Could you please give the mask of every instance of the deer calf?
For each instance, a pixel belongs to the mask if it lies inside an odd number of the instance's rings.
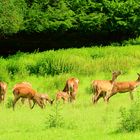
[[[69,101],[69,94],[66,92],[62,91],[58,91],[56,94],[56,101],[58,101],[62,99],[63,101],[63,103],[65,103]]]
[[[6,94],[7,90],[7,83],[3,82],[0,82],[0,102],[4,101],[5,99]]]
[[[44,93],[45,94],[41,93],[43,94],[38,93],[37,95],[42,101],[45,106],[48,102],[52,105],[54,101],[55,100],[50,99],[49,95]],[[23,103],[24,105],[24,103],[26,99],[27,98],[22,98],[21,101]],[[30,105],[30,102],[28,98],[29,103]]]
[[[51,105],[53,104],[54,100],[50,99],[49,95],[44,93],[44,95],[42,92],[41,94],[37,94],[37,96],[41,99],[44,104],[49,102]]]

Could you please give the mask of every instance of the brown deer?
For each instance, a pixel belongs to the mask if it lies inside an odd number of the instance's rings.
[[[78,88],[79,80],[76,78],[71,78],[67,80],[66,83],[65,88],[64,86],[63,92],[67,92],[68,93],[70,102],[75,101]]]
[[[64,103],[68,102],[69,98],[69,94],[66,92],[62,91],[58,91],[56,94],[56,101],[60,101],[62,98],[63,102]]]
[[[44,93],[40,93],[42,94],[37,94],[37,96],[41,99],[44,104],[49,102],[52,106],[53,102],[55,101],[51,99],[48,94]]]
[[[7,90],[7,83],[3,82],[0,82],[0,102],[4,101],[5,99],[6,94]]]
[[[16,102],[21,98],[27,98],[29,100],[30,108],[32,109],[34,106],[36,102],[42,109],[44,106],[44,104],[38,95],[37,92],[30,87],[26,86],[18,86],[20,87],[15,87],[13,90],[14,99],[13,102],[13,110],[14,110]],[[32,100],[34,104],[33,105],[31,108],[31,102],[30,101]]]
[[[110,80],[96,80],[92,81],[92,88],[94,92],[94,94],[92,98],[92,101],[94,104],[98,102],[96,101],[98,101],[100,97],[103,97],[105,102],[106,100],[107,102],[107,100],[106,96],[111,93],[114,83],[117,78],[121,73],[120,71],[116,71],[112,73],[112,79]]]
[[[129,92],[130,94],[130,99],[133,100],[133,93],[136,88],[140,85],[140,74],[138,73],[137,72],[138,77],[136,81],[129,81],[119,82],[115,82],[111,93],[106,96],[106,100],[108,101],[110,97],[116,94],[117,93],[124,93]]]
[[[37,95],[42,101],[44,105],[48,103],[48,102],[52,105],[54,101],[55,100],[50,99],[49,95],[45,93],[40,93],[42,94],[38,93]],[[24,103],[26,99],[27,98],[22,98],[21,101],[23,103],[24,105]],[[30,102],[28,98],[29,103],[30,105]]]

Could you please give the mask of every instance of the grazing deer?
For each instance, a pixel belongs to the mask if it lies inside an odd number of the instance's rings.
[[[54,100],[51,99],[50,98],[48,94],[45,94],[45,93],[43,94],[42,92],[41,94],[39,93],[37,95],[42,101],[45,106],[45,102],[46,104],[49,102],[52,105],[54,101]],[[26,98],[22,98],[21,101],[24,104]],[[29,100],[29,99],[28,99]],[[30,102],[30,101],[29,102]]]
[[[37,96],[41,99],[44,104],[49,102],[51,105],[53,104],[54,100],[50,99],[49,95],[44,93],[44,95],[42,92],[41,94],[37,94]]]
[[[140,74],[138,73],[137,72],[138,77],[136,81],[129,81],[119,82],[115,82],[111,93],[107,95],[107,96],[106,98],[108,102],[109,98],[117,93],[124,93],[129,92],[130,94],[130,99],[133,100],[133,92],[140,84]]]
[[[32,87],[31,83],[24,81],[25,82],[21,82],[14,85],[13,90],[18,87],[31,87],[32,89]],[[21,98],[21,101],[23,105],[24,103],[26,98]],[[31,107],[31,102],[29,100],[29,104]]]
[[[7,83],[3,82],[0,82],[0,102],[4,101],[5,99],[6,94],[7,90]]]
[[[67,80],[66,83],[65,88],[64,86],[63,92],[67,92],[69,96],[70,102],[74,101],[76,97],[76,95],[78,88],[79,80],[76,78],[71,78]]]
[[[68,102],[69,98],[69,94],[66,92],[62,91],[58,91],[56,94],[56,101],[58,101],[62,99],[63,100],[63,104],[64,103]]]
[[[14,99],[13,102],[13,110],[14,110],[16,102],[21,98],[27,98],[29,100],[30,108],[32,109],[34,106],[36,102],[42,109],[44,106],[44,104],[38,95],[37,92],[30,87],[26,86],[18,86],[20,87],[15,87],[13,90]],[[31,102],[30,101],[32,100],[34,104],[33,105],[31,108]]]
[[[93,95],[92,100],[92,101],[94,104],[97,103],[97,102],[101,96],[102,97],[104,98],[104,101],[108,101],[107,100],[106,96],[111,93],[114,83],[117,78],[121,73],[120,71],[115,71],[117,72],[113,72],[112,75],[112,79],[110,80],[96,80],[92,81],[92,88],[95,90],[93,90],[95,95]]]

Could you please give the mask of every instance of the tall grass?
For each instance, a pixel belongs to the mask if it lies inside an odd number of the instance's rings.
[[[111,47],[101,48],[97,47],[91,48],[71,49],[65,50],[52,51],[48,51],[40,53],[24,54],[20,53],[10,57],[6,59],[0,58],[2,65],[0,73],[1,79],[5,80],[12,79],[17,75],[21,77],[24,77],[30,75],[39,75],[37,76],[53,75],[51,76],[67,73],[74,73],[80,75],[84,75],[88,76],[97,74],[98,73],[103,73],[101,72],[109,73],[114,70],[121,70],[125,73],[128,73],[135,68],[138,69],[140,65],[139,61],[140,59],[139,47],[137,46],[130,46],[128,47]]]

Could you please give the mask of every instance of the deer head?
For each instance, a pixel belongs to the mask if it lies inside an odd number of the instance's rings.
[[[114,71],[112,74],[112,78],[111,82],[114,82],[116,79],[121,73],[121,71]]]
[[[137,81],[140,81],[140,74],[138,73],[137,72],[138,77]]]

